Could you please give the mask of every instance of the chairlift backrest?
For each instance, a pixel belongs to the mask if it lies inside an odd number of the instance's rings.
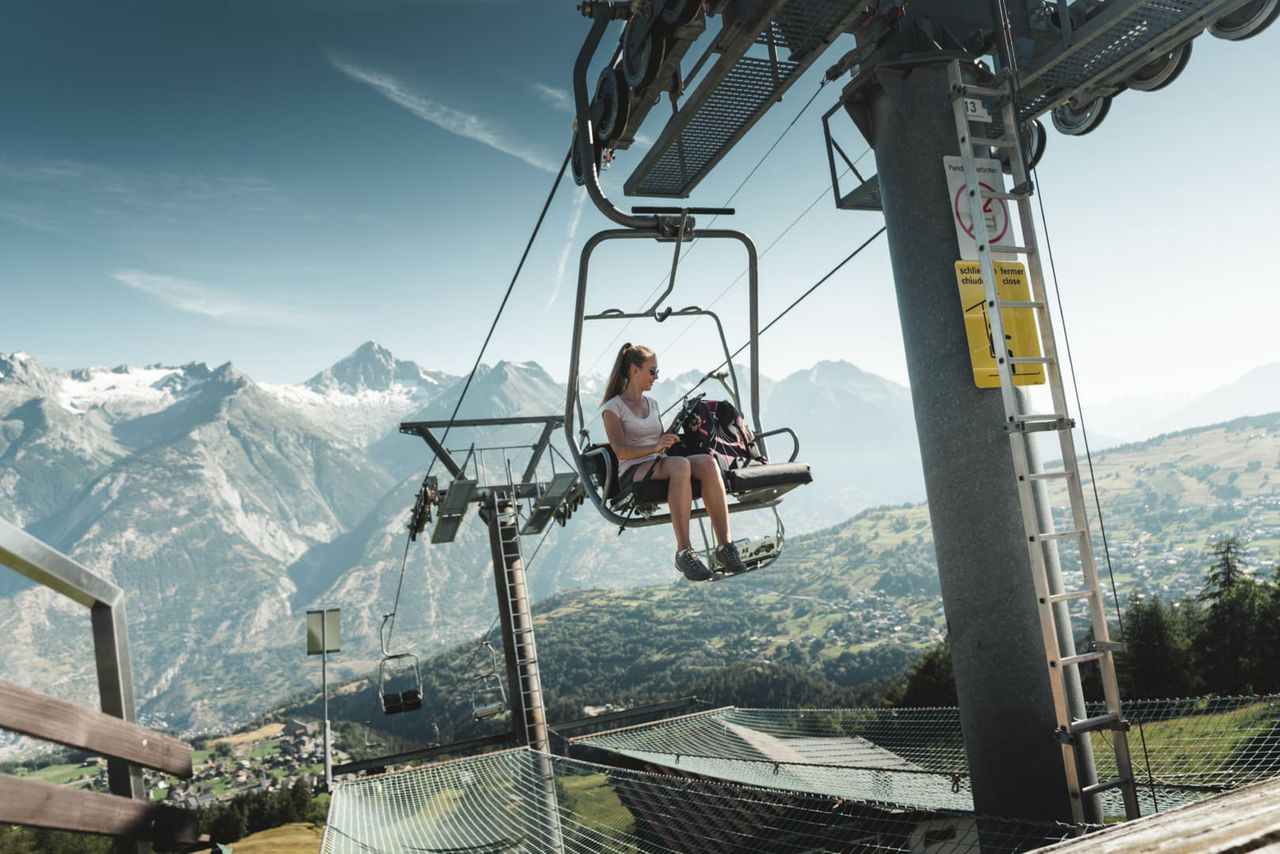
[[[389,715],[422,709],[423,688],[418,656],[412,653],[397,653],[384,656],[379,664],[378,690],[383,711]],[[411,686],[397,692],[387,690],[390,680],[395,678],[398,670],[412,676]]]

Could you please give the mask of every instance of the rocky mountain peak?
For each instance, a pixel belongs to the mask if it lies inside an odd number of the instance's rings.
[[[56,380],[57,371],[46,368],[36,358],[22,352],[0,353],[0,385],[16,385],[29,386],[39,390]]]
[[[389,391],[397,384],[413,386],[437,386],[446,375],[422,369],[416,362],[397,359],[390,350],[373,341],[366,341],[349,355],[307,381],[305,386],[318,393],[333,392],[356,394],[365,391]]]

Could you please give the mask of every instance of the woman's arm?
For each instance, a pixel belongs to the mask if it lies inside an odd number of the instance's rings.
[[[673,434],[667,433],[662,434],[657,444],[652,444],[644,446],[636,446],[627,444],[621,420],[617,414],[607,409],[602,413],[602,418],[609,443],[616,457],[621,461],[635,459],[648,456],[662,452],[676,443],[679,439]]]

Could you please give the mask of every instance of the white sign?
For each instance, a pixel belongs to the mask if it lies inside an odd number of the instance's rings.
[[[985,103],[979,99],[973,98],[965,98],[964,103],[966,114],[970,121],[989,123],[993,121],[992,117]]]
[[[962,157],[957,156],[944,156],[944,167],[946,171],[950,205],[960,249],[960,258],[966,260],[978,260],[977,245]],[[996,260],[1016,260],[1015,256],[1000,253],[1000,245],[1015,246],[1009,207],[1004,199],[983,199],[983,215],[987,233],[993,248],[992,258]],[[999,161],[985,158],[975,160],[980,188],[987,193],[1005,191],[1004,177]]]

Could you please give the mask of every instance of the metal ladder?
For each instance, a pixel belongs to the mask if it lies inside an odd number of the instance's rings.
[[[503,592],[508,602],[509,630],[513,643],[518,684],[515,688],[518,693],[524,743],[533,751],[530,757],[532,775],[535,781],[536,813],[542,825],[541,835],[527,840],[527,849],[538,854],[562,854],[565,850],[556,791],[554,769],[551,763],[549,733],[540,676],[531,608],[526,582],[520,539],[520,519],[517,493],[508,467],[510,498],[495,490],[490,508],[503,563]]]
[[[519,531],[520,522],[518,505],[497,495],[496,490],[492,505],[503,564],[503,591],[508,601],[509,629],[514,645],[516,671],[519,683],[515,688],[519,695],[524,739],[533,749],[545,752],[549,749],[545,707],[541,684],[530,602],[525,577]]]
[[[1110,789],[1122,789],[1127,819],[1137,818],[1139,811],[1113,654],[1123,646],[1110,640],[1101,584],[1098,575],[1072,430],[1038,248],[1031,201],[1034,192],[1019,139],[1013,87],[1007,74],[988,86],[965,83],[959,60],[948,66],[951,96],[979,262],[981,267],[991,339],[996,360],[1022,514],[1030,556],[1057,728],[1054,735],[1061,747],[1074,818],[1078,822],[1086,821],[1086,801]],[[1074,720],[1067,703],[1070,670],[1089,662],[1098,662],[1105,699],[1105,713]],[[1078,749],[1091,732],[1110,730],[1117,772],[1115,776],[1089,784],[1082,780]],[[1043,352],[1038,356],[1013,356],[1005,345],[1006,310],[1034,310]],[[1031,291],[1031,300],[1001,299],[992,252],[1025,258]],[[1023,245],[992,245],[983,210],[990,200],[1017,205]],[[1053,399],[1052,413],[1029,412],[1013,381],[1019,365],[1042,366]],[[1066,602],[1086,600],[1094,641],[1092,651],[1063,653],[1059,630],[1069,639],[1072,631]],[[1009,192],[983,190],[979,181],[977,159],[990,157],[990,149],[1007,152],[1015,185]],[[1066,590],[1059,573],[1050,572],[1060,542],[1074,541],[1078,548],[1082,588]],[[1048,470],[1032,468],[1034,433],[1056,432],[1060,445],[1062,469]],[[1055,531],[1047,498],[1047,482],[1062,481],[1069,500],[1069,528]],[[985,102],[991,108],[990,117],[972,118],[965,101]],[[974,133],[973,124],[994,125],[998,116],[1000,132],[985,127]]]

